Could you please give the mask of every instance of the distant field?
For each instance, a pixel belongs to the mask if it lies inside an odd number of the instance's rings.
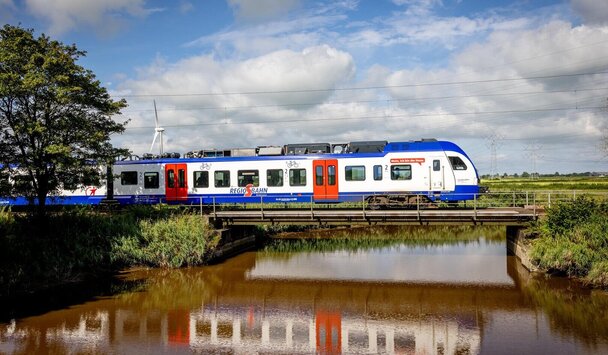
[[[535,179],[525,178],[481,179],[481,185],[489,187],[491,192],[510,191],[524,191],[547,190],[581,190],[608,191],[608,177],[543,177]]]

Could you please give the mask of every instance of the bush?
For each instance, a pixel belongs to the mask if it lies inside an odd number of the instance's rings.
[[[547,210],[547,217],[540,221],[534,230],[538,232],[539,238],[533,241],[531,253],[532,262],[543,269],[581,278],[587,282],[602,287],[608,287],[608,244],[608,205],[604,203],[599,203],[583,196],[570,203],[562,202]]]
[[[604,260],[596,263],[594,263],[585,280],[589,283],[595,286],[604,288],[608,288],[608,260]]]
[[[166,207],[141,206],[111,214],[97,212],[89,208],[71,208],[62,212],[49,215],[44,219],[33,216],[15,214],[0,208],[0,295],[12,293],[17,289],[25,290],[81,278],[87,274],[97,274],[137,265],[174,267],[206,263],[206,257],[218,243],[199,215],[182,214],[178,209]]]
[[[573,228],[589,220],[598,210],[598,204],[593,200],[585,196],[579,196],[573,202],[560,201],[548,209],[547,210],[547,216],[544,224],[548,233],[554,236],[561,235],[565,235],[570,232]]]
[[[143,220],[139,222],[140,234],[123,236],[114,243],[112,249],[112,255],[113,261],[128,265],[138,264],[161,267],[170,267],[175,268],[179,267],[203,264],[209,248],[217,246],[219,239],[212,237],[213,233],[206,225],[200,216],[186,214],[158,220]]]

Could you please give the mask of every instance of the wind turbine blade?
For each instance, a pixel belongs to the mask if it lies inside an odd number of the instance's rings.
[[[157,110],[155,100],[153,100],[155,115],[155,127],[158,128],[159,128],[159,124]]]
[[[155,142],[157,137],[159,133],[158,130],[154,135],[154,136],[149,152],[151,153]]]

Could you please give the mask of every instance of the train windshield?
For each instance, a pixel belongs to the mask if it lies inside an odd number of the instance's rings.
[[[449,157],[449,160],[452,166],[453,170],[467,170],[467,166],[466,165],[461,158],[457,157]]]

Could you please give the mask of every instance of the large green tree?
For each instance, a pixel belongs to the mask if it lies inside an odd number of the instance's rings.
[[[11,177],[12,184],[2,184],[5,194],[27,196],[32,203],[38,204],[40,212],[44,213],[47,197],[55,195],[64,185],[71,188],[97,182],[100,174],[98,164],[108,162],[125,151],[113,147],[110,142],[110,135],[123,132],[126,122],[117,122],[111,117],[120,114],[120,110],[126,106],[126,100],[114,101],[92,72],[79,65],[78,60],[86,54],[74,45],[66,45],[43,35],[35,38],[33,30],[9,25],[0,28],[0,173],[4,179]]]

